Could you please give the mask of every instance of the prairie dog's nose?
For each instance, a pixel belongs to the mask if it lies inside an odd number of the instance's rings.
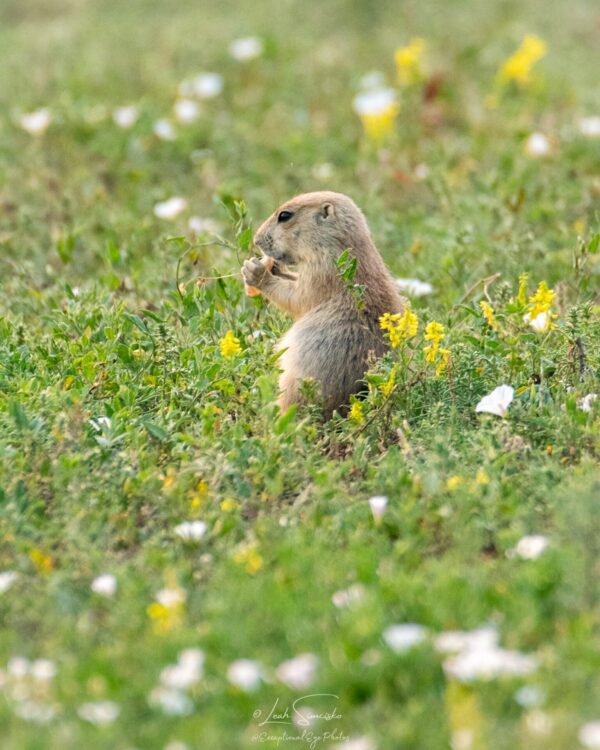
[[[261,227],[255,234],[253,240],[254,245],[260,249],[265,253],[272,245],[272,238],[269,232]]]
[[[268,246],[272,244],[272,237],[270,232],[273,216],[271,216],[265,220],[256,231],[253,238],[253,244],[264,250]]]

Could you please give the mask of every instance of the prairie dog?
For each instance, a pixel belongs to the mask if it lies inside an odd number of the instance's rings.
[[[324,191],[302,194],[283,204],[263,223],[254,236],[254,243],[263,253],[263,259],[254,258],[243,262],[242,273],[245,284],[256,289],[293,318],[294,323],[277,346],[282,349],[279,405],[284,411],[300,400],[299,380],[311,377],[320,384],[325,414],[328,418],[336,408],[344,414],[350,396],[365,387],[363,379],[370,357],[382,355],[388,347],[379,326],[379,317],[385,313],[403,313],[404,303],[372,239],[364,215],[350,198],[340,193]],[[340,275],[335,262],[346,248],[356,258],[357,266],[353,283],[364,286],[361,310]],[[294,266],[295,274],[289,271],[288,266]]]

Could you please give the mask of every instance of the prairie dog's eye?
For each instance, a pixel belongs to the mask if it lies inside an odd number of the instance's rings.
[[[279,223],[283,223],[289,221],[294,215],[294,213],[290,211],[284,210],[278,214],[277,221]]]

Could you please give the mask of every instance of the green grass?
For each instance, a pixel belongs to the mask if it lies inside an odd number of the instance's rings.
[[[0,598],[0,745],[3,750],[162,750],[240,748],[310,747],[309,738],[276,742],[259,733],[302,735],[298,726],[257,725],[278,699],[281,710],[306,693],[335,693],[306,702],[342,715],[311,726],[317,750],[346,738],[365,738],[359,750],[442,749],[471,733],[473,750],[514,748],[572,750],[582,724],[599,718],[600,399],[585,413],[577,400],[600,389],[599,141],[579,134],[578,118],[598,114],[596,3],[408,2],[165,3],[154,0],[4,0],[0,9],[0,175],[0,570],[19,574]],[[284,199],[315,188],[347,192],[364,209],[377,244],[394,274],[429,281],[435,293],[412,301],[420,333],[376,365],[361,422],[336,418],[323,426],[316,405],[281,416],[274,405],[278,372],[273,346],[290,321],[260,299],[246,298],[237,271],[250,250],[249,233]],[[378,68],[395,87],[394,50],[418,34],[428,43],[428,73],[442,75],[439,95],[424,104],[418,88],[403,92],[396,129],[380,146],[366,141],[351,104],[363,75]],[[502,647],[537,656],[533,674],[461,684],[447,676],[432,642],[437,633],[495,625]],[[165,142],[153,135],[153,122],[171,116],[179,82],[204,70],[224,76],[224,93],[202,104],[201,117]],[[499,67],[527,33],[537,33],[549,44],[531,88],[506,92],[496,109],[485,108]],[[189,647],[204,651],[203,676],[183,693],[191,712],[172,716],[150,699],[164,669]],[[528,303],[518,302],[519,276],[529,273],[528,297],[544,279],[555,291],[556,328],[540,336],[522,321]],[[433,319],[445,325],[451,363],[438,377],[422,355],[424,326]],[[306,652],[319,658],[314,678],[306,688],[288,688],[274,673],[279,664]],[[261,663],[265,678],[253,694],[235,687],[227,679],[229,664],[244,657]],[[422,624],[428,637],[413,648],[396,654],[382,637],[387,627],[405,622]],[[518,391],[505,419],[474,413],[479,399],[504,382]],[[264,56],[241,65],[228,54],[230,40],[249,34],[263,38]],[[52,660],[57,673],[49,683],[15,675],[18,657]],[[54,119],[45,135],[33,138],[17,125],[21,113],[48,106]],[[101,727],[80,717],[82,703],[116,703],[119,717]],[[521,559],[512,552],[523,535],[544,534],[550,544],[536,560]],[[174,195],[186,197],[189,207],[172,223],[154,217],[154,205]],[[526,137],[538,130],[550,137],[552,153],[536,160],[525,153]],[[173,529],[186,520],[203,520],[208,530],[199,543],[184,543]],[[222,244],[187,229],[192,214],[218,223]],[[126,103],[140,108],[132,129],[117,128],[110,113]],[[152,605],[162,588],[185,592],[185,603],[166,610]],[[95,594],[89,586],[103,572],[117,577],[115,596]],[[218,342],[231,329],[243,350],[231,359],[221,356]],[[338,609],[331,596],[358,583],[361,601]],[[375,494],[389,498],[381,524],[375,523],[367,500]],[[486,326],[479,303],[487,291],[501,330]],[[538,688],[538,706],[522,706],[514,697],[524,685]],[[391,395],[381,392],[396,361],[401,363]],[[413,176],[422,163],[430,170],[424,180]],[[50,708],[45,724],[30,716]]]

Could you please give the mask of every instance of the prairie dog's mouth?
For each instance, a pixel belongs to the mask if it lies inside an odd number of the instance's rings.
[[[259,248],[264,256],[270,257],[274,259],[276,263],[275,267],[279,267],[279,269],[285,271],[288,266],[295,266],[296,264],[292,258],[287,254],[285,252],[281,252],[277,250],[272,250],[266,251],[261,248]]]
[[[276,262],[271,271],[273,275],[293,280],[296,280],[297,275],[292,268],[291,270],[288,266],[281,264],[283,263]]]

